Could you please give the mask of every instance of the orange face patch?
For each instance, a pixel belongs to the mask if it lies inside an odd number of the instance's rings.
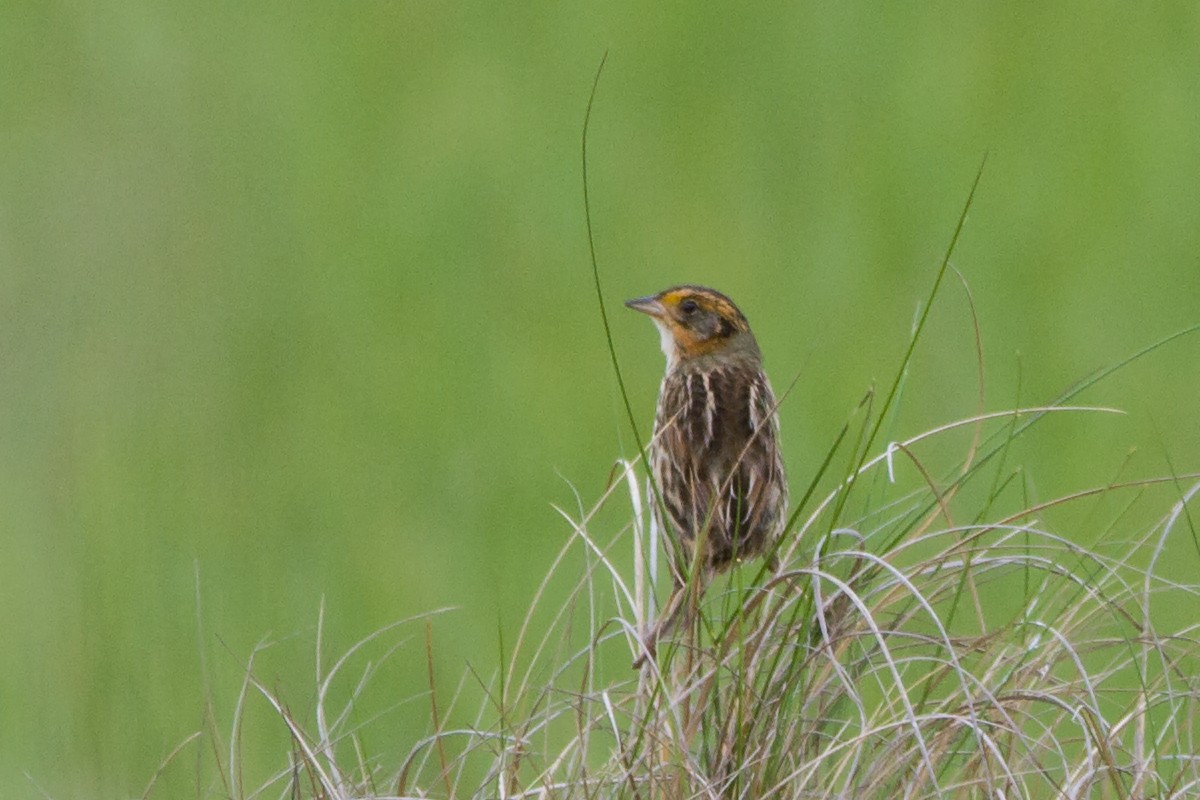
[[[689,357],[711,352],[719,347],[724,343],[723,339],[709,334],[696,331],[668,316],[663,322],[668,326],[675,344],[681,355]]]

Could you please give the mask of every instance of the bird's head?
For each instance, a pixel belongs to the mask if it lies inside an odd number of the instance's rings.
[[[667,289],[655,295],[629,300],[625,306],[650,316],[660,331],[662,347],[669,366],[695,358],[727,352],[749,351],[757,356],[758,350],[746,318],[728,297],[712,289],[691,285],[682,285]]]

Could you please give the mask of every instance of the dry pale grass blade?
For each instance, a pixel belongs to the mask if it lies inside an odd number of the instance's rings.
[[[180,742],[172,750],[162,761],[143,792],[141,796],[144,800],[152,795],[155,786],[165,771],[185,749],[188,745],[199,738],[203,735],[203,731],[195,731]]]

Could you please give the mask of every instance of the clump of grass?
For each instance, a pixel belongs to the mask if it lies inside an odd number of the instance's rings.
[[[638,673],[629,669],[640,635],[654,615],[656,535],[637,462],[623,462],[606,494],[583,512],[563,513],[571,532],[500,669],[492,676],[467,675],[486,699],[469,715],[462,706],[462,686],[449,695],[434,683],[428,617],[375,632],[325,668],[319,655],[311,705],[299,719],[281,693],[260,681],[250,663],[229,736],[210,731],[223,797],[653,798],[1190,797],[1199,793],[1200,650],[1194,622],[1164,629],[1170,608],[1198,608],[1200,588],[1159,577],[1159,559],[1173,536],[1196,542],[1189,510],[1200,488],[1195,476],[1103,486],[1029,506],[1005,454],[1024,421],[1064,409],[1044,408],[977,416],[885,447],[803,501],[778,554],[784,566],[773,575],[752,562],[709,589],[692,626],[661,646],[658,660]],[[359,699],[383,663],[400,655],[430,674],[428,734],[411,741],[363,740],[373,714]],[[269,705],[293,744],[274,775],[257,787],[244,787],[236,752],[245,709],[255,696]],[[1128,502],[1108,521],[1089,516],[1100,540],[1087,549],[1043,519],[1052,510],[1119,496],[1124,491],[1139,507],[1173,492],[1154,524],[1135,523]],[[937,479],[921,451],[963,430],[976,431],[962,460]],[[627,523],[604,530],[597,512],[623,497],[631,504]]]

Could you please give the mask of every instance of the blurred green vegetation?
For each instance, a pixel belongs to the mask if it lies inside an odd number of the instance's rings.
[[[655,333],[617,303],[680,281],[708,283],[734,296],[754,324],[777,387],[802,374],[781,415],[793,483],[802,485],[867,385],[890,378],[983,152],[991,158],[954,263],[971,283],[984,333],[989,409],[1046,401],[1087,372],[1200,320],[1200,13],[1192,3],[1157,4],[696,4],[163,3],[111,0],[85,6],[11,2],[0,8],[0,102],[0,352],[4,388],[0,422],[0,783],[14,796],[115,797],[140,791],[163,756],[201,723],[206,669],[219,721],[227,725],[244,661],[261,638],[311,642],[322,597],[331,651],[401,617],[456,604],[432,625],[438,674],[452,687],[470,663],[488,674],[569,530],[549,505],[597,498],[615,458],[633,451],[605,348],[589,272],[580,186],[579,138],[585,100],[601,53],[612,52],[593,115],[591,185],[598,254],[618,352],[647,429],[662,366]],[[1081,398],[1132,413],[1048,421],[1022,459],[1040,498],[1107,481],[1134,447],[1126,476],[1200,467],[1200,343],[1186,338],[1135,364]],[[971,325],[960,288],[944,292],[905,389],[897,436],[974,412],[976,387]],[[263,679],[296,688],[295,708],[304,709],[312,655],[306,643],[266,667]],[[419,634],[380,707],[421,692],[426,677]],[[424,729],[425,703],[403,706],[390,751],[404,751]],[[255,775],[282,764],[282,740],[245,749]],[[172,771],[164,796],[190,796],[187,767]],[[1189,545],[1172,564],[1200,567]]]

